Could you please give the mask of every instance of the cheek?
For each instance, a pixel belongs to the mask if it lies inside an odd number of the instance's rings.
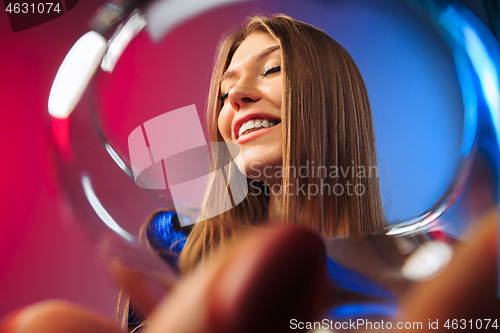
[[[281,109],[282,105],[283,89],[283,84],[282,79],[280,80],[274,80],[270,86],[269,89],[269,98],[271,102],[272,102],[274,106]]]
[[[228,142],[232,141],[231,128],[231,126],[233,118],[232,112],[226,109],[228,108],[223,108],[220,113],[218,119],[218,127],[219,131],[226,142]]]

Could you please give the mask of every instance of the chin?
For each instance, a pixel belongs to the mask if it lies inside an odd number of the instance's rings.
[[[240,160],[240,163],[236,163],[239,170],[247,177],[253,180],[257,180],[262,181],[268,184],[272,183],[276,183],[277,181],[281,181],[281,177],[279,174],[282,170],[282,163],[281,159],[269,161],[270,160],[251,160],[247,159],[243,161]],[[277,172],[279,177],[276,177]]]

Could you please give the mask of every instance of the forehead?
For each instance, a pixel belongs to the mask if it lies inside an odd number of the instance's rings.
[[[229,68],[242,65],[250,61],[258,61],[263,56],[268,55],[262,52],[266,50],[272,50],[272,46],[277,46],[279,45],[278,41],[269,34],[265,32],[258,31],[250,34],[245,39],[240,45],[235,52],[232,58],[230,63]]]

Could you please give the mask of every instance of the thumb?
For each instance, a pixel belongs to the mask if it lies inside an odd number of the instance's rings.
[[[105,317],[88,309],[63,301],[52,300],[34,304],[20,310],[6,317],[0,326],[0,333],[104,333],[123,333],[120,328]]]

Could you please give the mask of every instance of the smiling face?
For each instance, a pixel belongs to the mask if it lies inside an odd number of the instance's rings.
[[[227,141],[239,145],[243,156],[245,172],[250,178],[263,180],[271,185],[270,179],[263,179],[257,175],[267,167],[283,167],[283,171],[291,171],[274,181],[279,182],[283,189],[281,196],[275,195],[273,186],[269,195],[262,186],[248,186],[248,196],[225,213],[195,225],[188,240],[191,245],[183,250],[180,257],[180,270],[185,274],[203,258],[207,257],[236,234],[239,226],[258,225],[274,217],[311,228],[327,238],[353,236],[372,231],[384,225],[385,218],[382,209],[377,177],[358,177],[349,172],[341,178],[326,175],[321,166],[347,169],[362,165],[366,171],[377,165],[375,139],[368,95],[360,73],[354,61],[341,46],[321,30],[282,14],[269,17],[259,16],[251,17],[245,27],[224,39],[220,46],[214,66],[207,109],[208,134],[211,142]],[[226,184],[236,175],[226,172],[227,182],[220,182],[219,172],[211,172],[202,210],[213,211],[213,207],[226,207],[228,191]],[[215,147],[212,151],[212,171],[219,171],[231,161],[229,151]],[[366,191],[364,195],[337,195],[338,184],[347,186],[341,188],[344,193],[359,185]],[[275,120],[278,125],[268,128],[265,119]],[[300,170],[303,165],[312,172],[303,177]],[[313,184],[322,191],[313,196],[309,189],[314,190]],[[252,167],[252,163],[261,165],[259,169]],[[300,191],[302,184],[307,193]]]
[[[247,177],[264,181],[269,184],[281,181],[265,175],[274,175],[282,163],[282,108],[283,78],[281,68],[281,54],[279,43],[266,32],[252,32],[241,44],[235,52],[228,67],[221,80],[221,90],[222,108],[218,118],[218,128],[224,140],[239,145],[244,163],[244,169]],[[239,169],[243,170],[242,165],[238,165]]]

